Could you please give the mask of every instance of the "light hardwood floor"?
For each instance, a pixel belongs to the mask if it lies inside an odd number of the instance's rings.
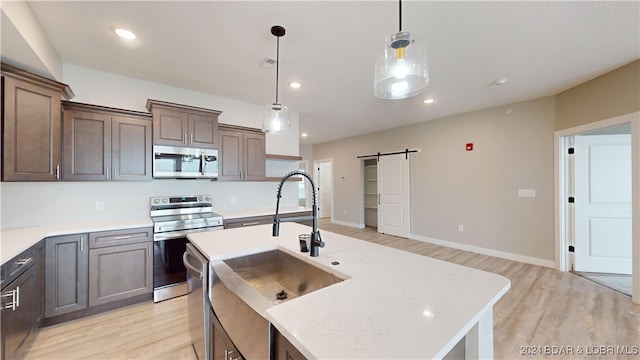
[[[321,219],[319,227],[324,230],[343,234],[376,243],[503,275],[511,280],[511,289],[494,307],[494,354],[496,359],[535,358],[563,359],[570,358],[640,359],[640,306],[633,304],[629,297],[575,275],[541,267],[381,234],[371,228],[357,229],[330,223]],[[156,304],[145,303],[95,316],[41,329],[28,354],[26,359],[196,359],[190,345],[187,322],[186,296]],[[615,355],[618,346],[626,346],[631,356]],[[540,350],[549,355],[531,356],[524,352]],[[584,354],[577,355],[578,347],[582,348]]]
[[[155,304],[151,301],[72,321],[40,329],[25,359],[180,359],[197,360],[189,334],[187,310],[187,297],[183,296]]]

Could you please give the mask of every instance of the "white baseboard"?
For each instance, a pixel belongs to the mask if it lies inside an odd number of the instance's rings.
[[[556,265],[554,261],[505,252],[496,250],[490,249],[469,245],[427,237],[419,235],[410,234],[410,238],[421,241],[447,247],[473,252],[480,254],[497,257],[509,260],[521,262],[549,268],[557,269]]]
[[[331,222],[335,224],[347,226],[355,228],[361,229],[365,228],[365,224],[361,224],[346,222],[338,220],[332,218],[331,221]]]

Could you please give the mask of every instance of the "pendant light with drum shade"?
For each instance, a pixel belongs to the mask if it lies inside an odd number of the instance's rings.
[[[423,40],[419,34],[402,30],[402,1],[399,0],[399,32],[386,37],[379,46],[376,61],[374,84],[374,95],[379,98],[386,99],[402,99],[414,96],[427,86],[429,79],[426,47]]]
[[[271,27],[271,34],[275,36],[277,40],[276,72],[275,102],[266,106],[262,127],[263,132],[270,134],[285,134],[289,132],[290,126],[290,119],[289,108],[283,105],[278,102],[278,88],[279,66],[279,38],[285,35],[285,29],[281,26],[276,26]]]

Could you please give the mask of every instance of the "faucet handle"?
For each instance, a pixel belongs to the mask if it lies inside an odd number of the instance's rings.
[[[321,239],[320,232],[318,231],[316,231],[314,239],[314,245],[319,247],[324,248],[325,244]]]

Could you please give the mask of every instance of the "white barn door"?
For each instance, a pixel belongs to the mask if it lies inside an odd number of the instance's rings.
[[[410,198],[409,179],[409,162],[405,154],[397,155],[383,156],[379,158],[377,169],[378,174],[377,178],[379,199],[378,208],[378,232],[396,236],[408,238],[410,231],[410,206],[409,202]]]
[[[574,271],[627,274],[632,274],[632,240],[631,149],[631,135],[603,135],[601,136],[576,136],[574,145],[575,149],[574,163],[575,199],[574,207],[575,221],[575,260]]]

